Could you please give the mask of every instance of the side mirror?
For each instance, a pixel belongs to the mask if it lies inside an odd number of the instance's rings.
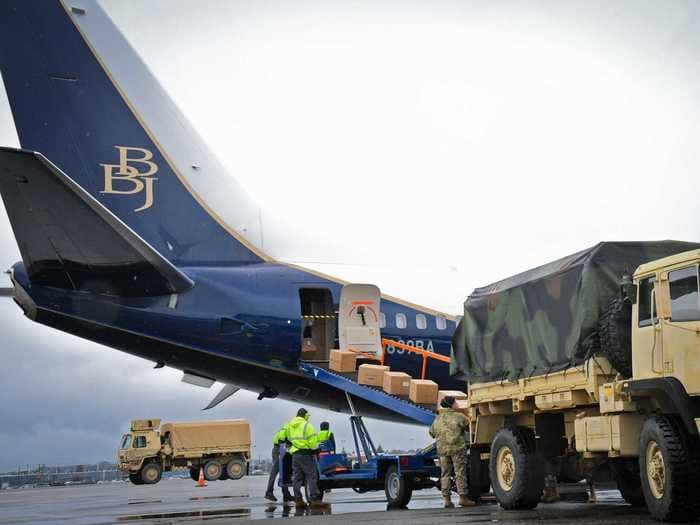
[[[628,298],[631,304],[636,304],[637,300],[637,287],[632,280],[630,274],[623,274],[621,282],[621,291],[623,295]]]

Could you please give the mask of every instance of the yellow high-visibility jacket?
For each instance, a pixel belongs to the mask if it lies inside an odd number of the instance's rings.
[[[314,429],[307,419],[297,416],[290,421],[287,425],[287,437],[291,444],[288,452],[292,454],[302,451],[313,451],[317,449],[318,445],[316,439],[316,434]]]
[[[273,438],[273,445],[279,445],[288,441],[288,424],[284,424],[276,434]]]

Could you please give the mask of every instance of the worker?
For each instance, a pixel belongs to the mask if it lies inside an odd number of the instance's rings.
[[[322,451],[325,452],[335,453],[336,445],[334,436],[333,432],[329,430],[329,424],[326,420],[320,424],[320,429],[317,435],[318,448]]]
[[[305,408],[299,408],[297,416],[290,421],[287,426],[287,435],[291,445],[289,451],[292,456],[293,478],[293,488],[295,504],[298,509],[305,509],[307,506],[302,497],[301,490],[302,486],[306,485],[310,502],[312,508],[325,508],[318,487],[318,474],[315,457],[318,447],[317,436],[309,420],[310,415]]]
[[[435,438],[441,469],[441,487],[445,508],[453,508],[454,506],[451,500],[451,476],[453,471],[459,495],[459,505],[463,507],[474,506],[475,502],[469,499],[467,495],[466,466],[466,442],[465,433],[468,429],[468,422],[463,413],[454,410],[455,398],[447,395],[441,402],[441,409],[431,426],[429,432],[431,437]]]
[[[264,498],[275,503],[277,500],[273,492],[275,480],[282,469],[282,458],[280,451],[282,445],[289,445],[287,429],[287,424],[284,424],[278,431],[273,438],[272,457],[272,466],[268,481],[267,490]],[[292,502],[293,498],[287,486],[282,487],[283,500],[285,503]]]

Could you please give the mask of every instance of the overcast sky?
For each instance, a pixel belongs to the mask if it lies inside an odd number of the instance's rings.
[[[373,281],[387,292],[456,314],[471,289],[586,247],[601,240],[700,239],[697,217],[700,114],[700,6],[697,2],[629,1],[420,2],[379,0],[363,2],[253,2],[142,0],[103,2],[109,13],[228,169],[264,207],[302,229],[312,224],[317,238],[340,238],[377,256],[367,264],[348,255],[346,264],[326,265],[325,270],[356,280]],[[22,463],[68,463],[110,459],[129,418],[146,417],[181,420],[197,418],[214,392],[180,383],[177,370],[150,370],[151,363],[33,324],[8,300],[0,304],[0,422],[0,470]],[[267,454],[272,431],[296,410],[296,405],[243,393],[210,412],[206,417],[247,417],[254,422],[256,453]],[[423,429],[371,422],[380,443],[408,447],[428,442]],[[5,269],[20,258],[4,209],[0,209],[0,268]],[[4,92],[0,86],[0,145],[18,145]],[[360,228],[338,211],[344,202],[359,203],[371,211],[371,228]],[[314,411],[315,422],[326,417],[343,426],[345,418]],[[380,248],[389,246],[398,256],[387,256]]]

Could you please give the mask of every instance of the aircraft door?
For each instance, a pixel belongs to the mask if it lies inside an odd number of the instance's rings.
[[[299,292],[301,301],[302,333],[302,341],[301,358],[305,361],[328,361],[331,349],[336,348],[337,340],[337,327],[336,310],[330,289],[325,288],[301,288]]]
[[[374,285],[366,284],[347,284],[342,288],[340,300],[339,317],[340,349],[357,351],[381,357],[382,350],[380,328],[380,302],[381,298],[379,288]]]

